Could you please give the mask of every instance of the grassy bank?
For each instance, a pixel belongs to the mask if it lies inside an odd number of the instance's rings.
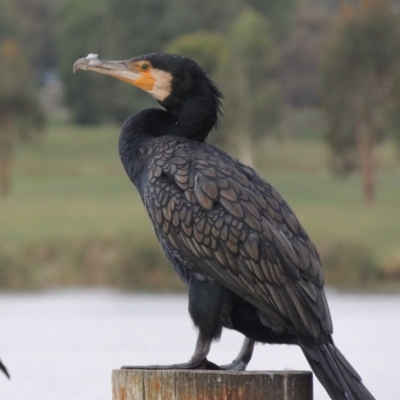
[[[2,288],[19,289],[66,285],[107,285],[136,288],[176,288],[180,285],[164,260],[139,197],[121,167],[117,150],[118,127],[84,128],[68,126],[51,126],[41,142],[21,148],[17,157],[15,179],[11,196],[0,203],[0,284]],[[380,150],[380,166],[378,201],[374,207],[363,206],[359,179],[356,175],[343,180],[331,176],[326,170],[327,150],[319,140],[306,140],[297,142],[266,142],[259,152],[259,169],[288,201],[317,245],[323,259],[327,281],[333,284],[348,282],[355,284],[383,278],[400,279],[400,172],[393,147],[386,143]]]

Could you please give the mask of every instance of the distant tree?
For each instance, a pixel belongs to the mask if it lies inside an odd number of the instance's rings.
[[[250,7],[263,14],[266,19],[268,20],[270,33],[274,39],[280,42],[286,40],[292,29],[296,7],[298,6],[299,0],[242,0],[242,3]]]
[[[45,72],[55,68],[56,64],[56,27],[54,19],[54,12],[63,0],[8,0],[13,6],[18,14],[20,37],[21,42],[26,54],[26,58],[32,67],[35,76],[41,78]]]
[[[18,138],[25,139],[40,130],[44,121],[32,75],[23,50],[19,40],[15,15],[7,2],[0,3],[0,195],[6,196],[10,191],[13,156]]]
[[[204,70],[208,74],[215,79],[215,77],[219,68],[221,55],[221,50],[225,45],[225,40],[222,34],[214,32],[200,31],[193,33],[179,36],[171,41],[165,48],[165,52],[179,54],[191,58],[197,62]]]
[[[84,57],[89,53],[98,53],[100,57],[112,59],[122,59],[153,52],[161,52],[173,38],[203,29],[216,30],[223,30],[231,16],[239,7],[239,0],[230,0],[226,2],[205,2],[201,0],[148,0],[144,1],[118,0],[70,0],[64,4],[58,18],[58,44],[60,69],[65,88],[66,101],[76,122],[90,124],[103,122],[107,120],[121,121],[136,109],[142,108],[154,103],[149,97],[139,91],[135,91],[118,81],[86,74],[72,75],[72,66],[76,59]]]
[[[399,29],[400,23],[399,16],[393,11],[390,0],[360,0],[357,8],[343,7],[338,25],[326,54],[322,72],[322,95],[328,121],[327,139],[332,155],[331,167],[338,174],[347,173],[358,167],[362,176],[364,197],[367,204],[372,204],[375,199],[376,177],[376,151],[378,143],[389,129],[388,112],[393,101],[400,102],[394,90],[398,73],[400,60],[399,56],[400,40]]]
[[[327,41],[332,29],[332,15],[322,8],[314,6],[304,6],[299,8],[294,19],[293,29],[287,41],[283,44],[282,49],[281,79],[285,100],[288,104],[294,107],[315,107],[320,105],[320,86],[319,71]]]
[[[395,72],[394,82],[388,103],[388,116],[389,128],[390,132],[394,138],[397,142],[398,150],[398,155],[400,159],[400,64]]]
[[[228,32],[219,74],[226,97],[226,125],[232,133],[236,135],[239,148],[239,158],[244,162],[250,165],[254,165],[254,147],[255,143],[277,129],[281,120],[283,107],[280,84],[278,78],[278,70],[279,60],[278,53],[267,22],[262,14],[251,9],[247,10],[241,13]]]
[[[168,6],[164,15],[163,22],[165,29],[174,38],[183,34],[192,33],[200,31],[225,32],[231,23],[243,9],[244,0],[209,1],[199,0],[169,0]]]
[[[107,105],[113,97],[112,87],[116,84],[111,80],[105,80],[91,74],[72,74],[72,66],[77,59],[84,57],[89,53],[104,53],[104,46],[107,40],[107,16],[109,15],[108,0],[88,0],[84,1],[72,0],[65,3],[58,15],[58,33],[57,44],[59,68],[64,85],[65,100],[75,122],[83,124],[97,124],[105,121],[109,117]]]

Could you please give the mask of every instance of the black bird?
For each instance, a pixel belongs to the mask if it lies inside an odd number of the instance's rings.
[[[10,376],[6,368],[2,362],[1,361],[0,359],[0,370],[6,375],[9,380],[10,378]]]
[[[137,86],[151,94],[165,110],[154,108],[144,110],[129,117],[123,126],[119,140],[119,151],[123,165],[130,179],[138,189],[157,236],[169,261],[188,288],[190,315],[199,331],[194,354],[188,362],[168,366],[128,367],[123,368],[223,369],[244,370],[251,358],[255,342],[275,344],[295,344],[300,346],[312,369],[333,400],[370,400],[374,398],[363,384],[359,375],[335,346],[332,337],[332,322],[323,287],[324,283],[319,256],[311,240],[286,202],[275,189],[256,172],[218,148],[204,141],[218,122],[222,96],[215,85],[194,61],[177,55],[155,53],[121,61],[102,61],[92,54],[76,62],[73,68],[103,73]],[[212,341],[219,338],[223,328],[233,329],[242,333],[245,337],[242,349],[232,364],[220,367],[207,360]]]

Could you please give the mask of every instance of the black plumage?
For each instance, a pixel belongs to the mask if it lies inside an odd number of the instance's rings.
[[[195,353],[189,362],[170,366],[151,366],[161,368],[220,368],[206,359],[212,341],[220,337],[223,328],[234,329],[245,335],[246,339],[239,355],[226,369],[245,369],[251,357],[255,342],[278,344],[295,344],[300,346],[316,375],[333,399],[365,400],[374,398],[361,382],[360,377],[335,346],[332,339],[332,322],[323,287],[324,283],[318,254],[312,242],[291,209],[275,189],[256,172],[205,140],[218,121],[221,95],[216,87],[196,63],[184,57],[164,54],[152,54],[121,62],[101,61],[94,57],[78,60],[73,69],[88,69],[108,74],[138,86],[152,94],[165,109],[148,109],[131,116],[124,124],[119,141],[120,156],[128,176],[138,189],[159,240],[171,264],[189,289],[189,312],[199,332]]]

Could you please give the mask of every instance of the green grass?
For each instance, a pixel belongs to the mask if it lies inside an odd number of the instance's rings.
[[[113,174],[122,172],[118,154],[118,142],[119,128],[115,126],[81,127],[66,125],[50,125],[39,140],[33,144],[23,145],[19,150],[17,156],[17,171],[26,175],[42,175],[69,176],[92,173],[107,174]]]
[[[11,196],[1,202],[1,208],[5,211],[0,214],[0,239],[5,240],[10,239],[20,241],[39,240],[56,237],[83,237],[96,234],[114,234],[127,229],[136,229],[138,218],[145,221],[143,210],[138,203],[138,195],[126,176],[119,160],[117,145],[119,130],[116,126],[106,126],[89,128],[62,125],[49,127],[39,142],[29,146],[25,145],[20,148],[17,155],[15,176]]]
[[[25,241],[67,236],[82,236],[101,234],[113,234],[128,231],[151,233],[152,229],[137,192],[126,176],[119,159],[117,145],[119,128],[114,126],[87,128],[66,125],[50,127],[41,141],[32,146],[23,146],[17,154],[15,179],[11,196],[0,203],[0,240]],[[282,142],[267,141],[258,153],[262,173],[282,194],[292,207],[312,237],[317,241],[331,239],[355,239],[368,242],[380,256],[400,249],[400,170],[396,165],[394,146],[388,143],[380,149],[380,163],[384,167],[378,178],[378,200],[376,206],[368,207],[363,204],[360,180],[356,174],[347,178],[337,178],[326,171],[327,150],[322,142],[308,141]]]
[[[125,230],[139,230],[147,222],[143,207],[140,206],[138,196],[124,176],[113,176],[84,175],[72,177],[57,177],[51,176],[29,177],[17,176],[14,185],[14,192],[12,196],[1,204],[2,212],[0,218],[0,240],[24,241],[45,239],[57,237],[85,237],[98,234],[115,234]]]
[[[25,241],[67,236],[85,237],[89,235],[104,234],[115,234],[126,231],[151,233],[151,226],[137,192],[128,179],[122,174],[113,176],[103,176],[96,174],[86,174],[74,176],[16,176],[12,195],[1,202],[0,225],[0,240]],[[364,240],[370,243],[380,255],[396,250],[400,241],[400,175],[393,173],[380,175],[378,203],[373,208],[363,205],[359,182],[356,176],[344,180],[332,178],[328,173],[309,174],[272,171],[264,174],[268,179],[290,204],[314,240],[341,239]]]
[[[119,237],[125,234],[152,242],[156,241],[152,228],[136,190],[126,176],[120,163],[117,146],[119,128],[112,126],[85,128],[62,125],[49,127],[42,140],[32,146],[23,145],[18,151],[12,193],[8,198],[0,201],[0,244],[4,246],[23,246],[27,244],[54,241],[61,243],[96,237]],[[378,178],[378,200],[376,205],[368,207],[363,204],[360,181],[356,174],[345,179],[336,178],[326,171],[327,150],[322,142],[307,140],[298,142],[279,142],[267,141],[259,150],[258,159],[261,172],[286,199],[318,246],[333,242],[352,242],[365,244],[374,256],[381,262],[400,253],[400,170],[397,163],[394,147],[390,142],[381,147],[379,162],[381,171]]]
[[[379,177],[379,187],[377,204],[371,207],[364,205],[358,176],[353,176],[346,179],[338,179],[324,172],[316,174],[296,174],[274,173],[270,174],[270,181],[289,203],[315,242],[336,241],[349,241],[366,242],[380,259],[392,253],[400,251],[400,173],[382,173]]]

